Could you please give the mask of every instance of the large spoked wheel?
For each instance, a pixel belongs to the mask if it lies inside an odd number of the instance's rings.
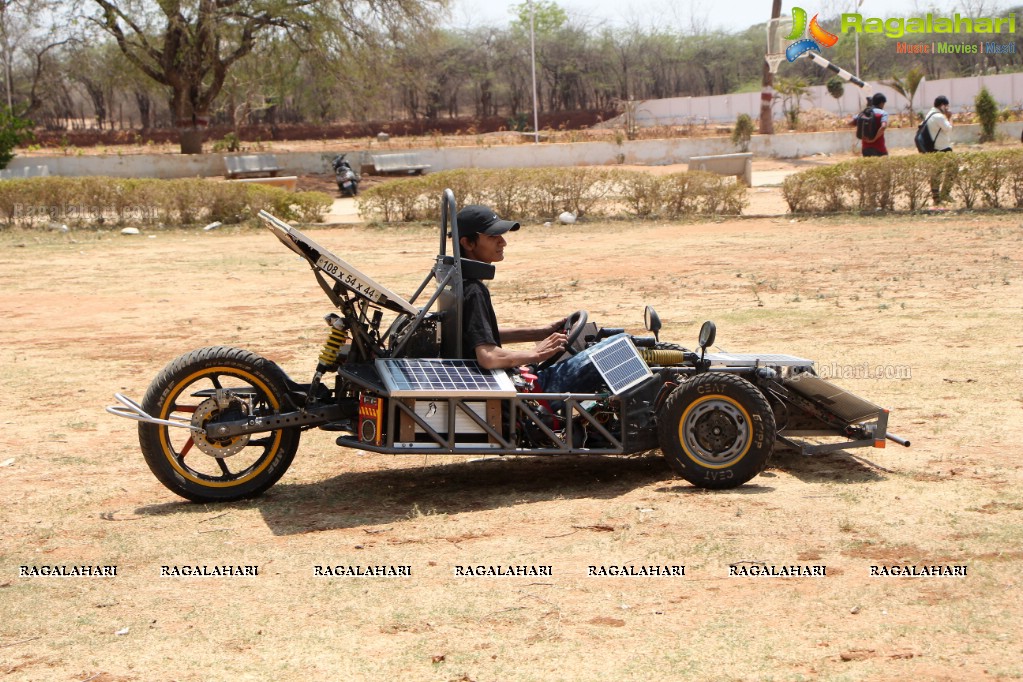
[[[147,413],[159,419],[188,423],[208,430],[204,433],[190,429],[142,422],[139,426],[140,445],[147,464],[161,483],[180,496],[196,502],[230,501],[258,495],[278,481],[293,461],[300,439],[300,429],[294,428],[222,438],[212,437],[210,427],[220,421],[229,421],[270,414],[280,410],[287,390],[285,374],[277,365],[250,352],[229,347],[213,347],[197,350],[177,358],[160,373],[149,388],[141,404]]]
[[[723,373],[705,373],[690,379],[680,386],[669,396],[658,418],[659,439],[663,453],[676,473],[697,487],[716,489],[736,487],[750,480],[764,470],[772,453],[775,436],[775,419],[769,403],[756,387],[738,375]]]

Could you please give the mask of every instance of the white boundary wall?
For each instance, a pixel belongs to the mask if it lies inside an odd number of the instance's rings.
[[[627,141],[619,144],[611,142],[522,144],[506,146],[429,148],[415,151],[433,172],[463,168],[507,168],[602,165],[667,165],[688,163],[690,157],[734,153],[738,151],[727,136]],[[155,154],[88,156],[16,157],[8,167],[16,171],[26,166],[46,165],[50,176],[105,176],[133,178],[223,177],[225,168],[222,154],[199,155]],[[756,157],[798,158],[819,154],[859,153],[859,142],[850,130],[812,133],[781,133],[769,136],[753,135],[750,148]],[[321,152],[277,152],[276,156],[286,174],[331,173],[330,162],[338,152],[347,152],[353,164],[369,165],[371,152],[332,147]],[[912,148],[916,128],[896,128],[885,133],[889,149]],[[980,125],[957,125],[953,132],[953,144],[977,143],[980,132]],[[1016,140],[1023,134],[1023,121],[998,124],[998,134]]]
[[[642,101],[637,104],[636,117],[637,123],[642,126],[669,125],[710,122],[733,123],[739,114],[745,113],[758,121],[760,112],[760,92],[752,92],[706,97],[684,97]],[[1001,108],[1023,108],[1023,73],[1006,74],[923,81],[914,96],[913,111],[920,112],[928,111],[937,95],[948,96],[953,112],[972,111],[974,98],[985,85]],[[846,82],[843,97],[837,100],[829,95],[825,86],[811,86],[802,101],[801,109],[815,108],[851,117],[863,107],[864,95],[860,88]],[[903,111],[907,105],[906,99],[890,87],[871,82],[875,92],[883,92],[887,98],[886,108],[890,113]],[[774,113],[777,118],[781,113],[781,98],[776,95]]]

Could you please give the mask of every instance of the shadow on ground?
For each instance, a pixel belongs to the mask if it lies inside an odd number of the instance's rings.
[[[886,480],[889,471],[862,456],[845,451],[806,456],[788,449],[775,452],[769,465],[770,469],[787,473],[806,483],[868,483]]]
[[[579,457],[575,456],[496,458],[417,467],[346,473],[311,483],[278,483],[259,498],[220,505],[225,509],[257,507],[276,536],[389,523],[414,517],[419,514],[450,514],[503,508],[544,501],[578,499],[612,499],[640,487],[673,478],[665,460],[658,454],[637,457]],[[209,506],[180,502],[141,507],[136,513],[146,515],[162,515],[194,512],[208,514]]]
[[[742,487],[716,491],[702,489],[676,478],[660,454],[632,457],[573,456],[494,458],[416,467],[344,473],[325,480],[307,483],[279,483],[258,498],[219,505],[220,509],[258,509],[275,536],[386,524],[425,514],[452,514],[505,508],[546,501],[580,499],[613,499],[640,487],[665,482],[652,490],[660,494],[703,495],[761,495],[773,492],[772,480],[781,471],[807,482],[865,483],[884,480],[883,469],[864,459],[842,453],[806,457],[787,450],[775,454],[768,470]],[[209,513],[209,505],[175,502],[138,508],[136,514],[157,516],[184,513]]]

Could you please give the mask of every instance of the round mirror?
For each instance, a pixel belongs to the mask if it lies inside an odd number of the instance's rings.
[[[700,347],[704,349],[714,344],[716,334],[716,325],[711,321],[705,321],[701,327],[698,342]]]
[[[661,328],[661,322],[658,315],[652,306],[645,306],[644,315],[644,322],[646,330],[653,332],[656,335]]]

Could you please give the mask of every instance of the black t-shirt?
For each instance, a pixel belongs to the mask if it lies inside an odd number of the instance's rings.
[[[500,334],[496,317],[488,288],[479,280],[468,279],[463,282],[463,314],[462,327],[463,357],[467,359],[476,359],[475,348],[484,344],[501,346]]]

